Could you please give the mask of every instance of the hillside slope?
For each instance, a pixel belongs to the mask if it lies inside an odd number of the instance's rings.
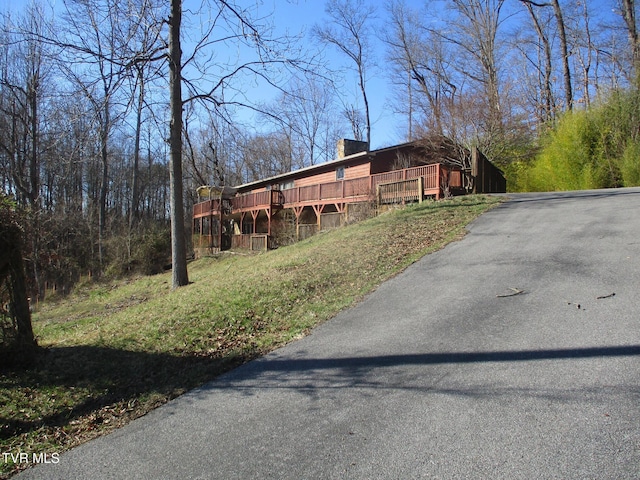
[[[0,451],[54,454],[128,422],[163,403],[233,367],[261,355],[305,334],[308,330],[358,301],[375,287],[427,253],[432,252],[463,235],[465,225],[500,201],[494,197],[472,196],[396,209],[366,221],[317,235],[295,245],[262,254],[228,254],[199,260],[190,264],[191,285],[171,291],[169,274],[88,286],[77,291],[70,297],[41,305],[34,317],[34,328],[42,349],[37,367],[28,371],[5,371],[0,374]],[[0,474],[7,475],[26,464],[16,465],[9,459],[0,464]]]

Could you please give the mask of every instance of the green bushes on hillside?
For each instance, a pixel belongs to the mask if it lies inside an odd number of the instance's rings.
[[[549,191],[603,188],[640,185],[640,91],[614,93],[607,102],[585,111],[569,112],[562,117],[555,128],[542,140],[542,148],[536,159],[519,176],[520,189],[528,191]]]
[[[621,170],[624,186],[640,186],[640,141],[636,140],[632,140],[627,143],[622,159],[621,166]]]

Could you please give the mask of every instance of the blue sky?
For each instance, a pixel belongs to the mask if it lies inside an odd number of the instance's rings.
[[[354,67],[345,56],[338,53],[335,48],[319,46],[311,37],[310,32],[314,25],[318,24],[322,25],[328,21],[323,0],[265,0],[263,4],[264,11],[273,11],[276,28],[287,28],[290,33],[304,32],[311,48],[321,48],[325,57],[332,67],[342,67],[343,71],[347,72],[344,87],[344,95],[348,97],[352,103],[363,106],[357,88],[355,74],[349,75],[349,69]],[[384,72],[384,46],[379,39],[373,38],[375,49],[377,66],[369,69],[366,88],[370,106],[372,126],[372,148],[379,148],[404,141],[403,120],[398,115],[394,114],[390,104],[392,92],[390,88],[389,81]],[[385,15],[385,9],[388,2],[376,0],[371,0],[367,2],[376,6],[379,18]],[[425,4],[422,0],[407,0],[407,5],[418,6]],[[347,137],[351,137],[350,132],[347,128],[343,134]]]

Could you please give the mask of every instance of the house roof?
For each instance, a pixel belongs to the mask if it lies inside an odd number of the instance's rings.
[[[306,175],[327,169],[327,170],[359,160],[375,154],[374,152],[363,151],[345,157],[306,167],[296,170],[259,180],[236,186],[237,190],[244,190],[257,187],[263,184],[272,184],[279,183],[290,178],[293,178]]]
[[[360,152],[319,164],[306,167],[296,170],[251,182],[234,187],[240,192],[278,183],[291,179],[318,173],[360,161],[367,158],[374,162],[377,156],[382,160],[387,159],[395,152],[399,150],[414,150],[418,149],[424,152],[430,152],[432,157],[431,162],[450,163],[457,153],[452,148],[453,142],[445,137],[438,136],[430,139],[418,140],[381,148],[376,150]]]

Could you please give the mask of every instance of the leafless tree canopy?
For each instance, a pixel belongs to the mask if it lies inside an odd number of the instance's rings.
[[[387,26],[382,37],[386,44],[390,78],[396,86],[397,110],[407,116],[407,139],[418,138],[426,132],[444,134],[467,145],[477,145],[494,158],[507,163],[514,150],[531,141],[563,112],[575,108],[584,108],[613,89],[635,85],[638,69],[637,2],[624,0],[611,0],[597,10],[590,3],[576,0],[522,0],[515,2],[496,0],[430,0],[418,5],[395,0],[387,8]]]
[[[366,86],[367,80],[367,71],[372,67],[371,22],[374,18],[376,11],[374,6],[364,0],[327,0],[325,9],[332,22],[326,25],[314,27],[314,34],[321,42],[335,47],[351,61],[357,73],[357,82],[364,106],[364,124],[365,134],[363,139],[357,120],[355,107],[350,105],[344,109],[353,129],[355,140],[363,140],[370,144],[371,140],[371,120]]]

